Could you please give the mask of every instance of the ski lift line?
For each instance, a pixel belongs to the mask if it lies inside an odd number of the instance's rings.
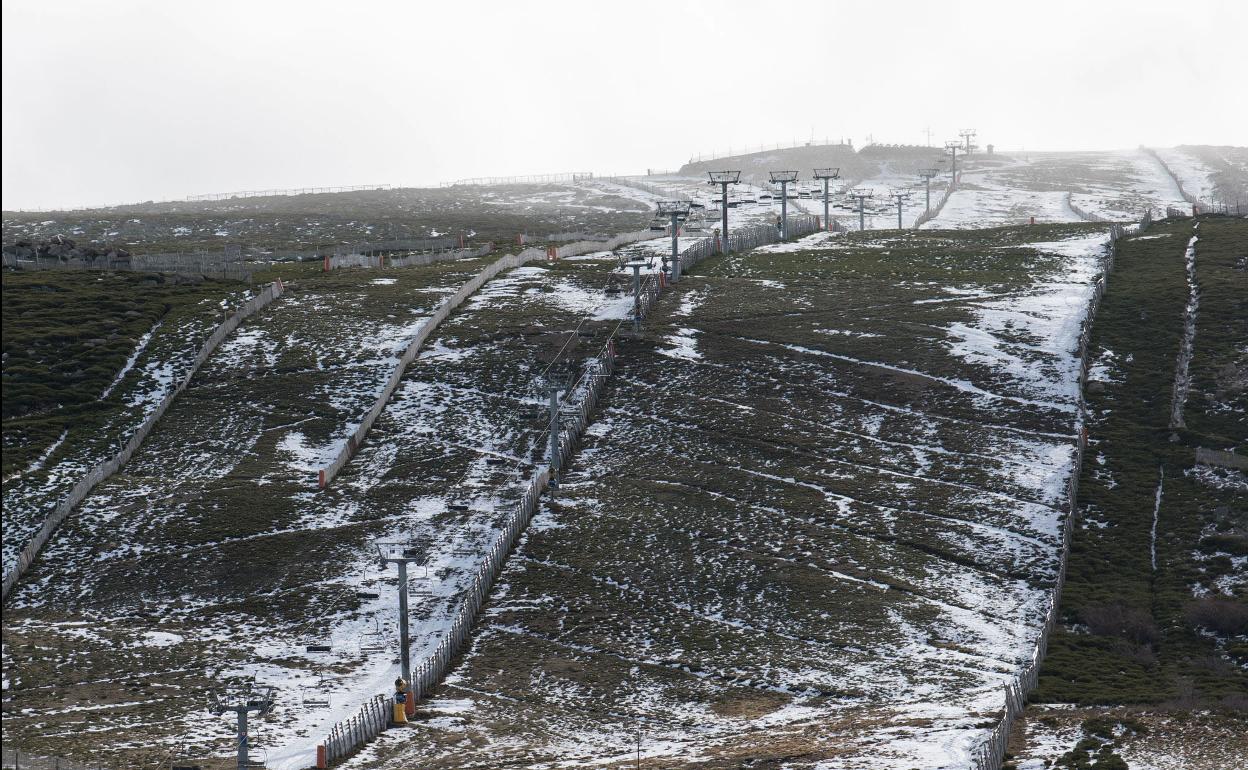
[[[575,328],[569,334],[568,338],[564,343],[556,354],[555,358],[550,362],[546,366],[539,375],[539,378],[544,378],[554,364],[560,361],[563,353],[571,342],[572,340],[576,338],[577,334],[586,321],[590,319],[588,315],[581,319]]]
[[[569,335],[568,338],[558,352],[553,360],[549,362],[539,375],[539,377],[545,377],[553,365],[560,361],[563,353],[571,342],[586,322],[590,319],[590,315],[585,315]],[[613,339],[620,326],[622,320],[611,333],[608,337],[608,341]],[[603,346],[599,351],[600,354],[606,351],[607,345],[605,342]]]
[[[544,368],[539,377],[544,377],[553,365],[559,361],[562,354],[572,340],[576,338],[577,333],[591,316],[587,315],[582,318],[573,331],[569,333],[569,338],[560,349],[555,358]],[[615,337],[620,327],[624,323],[621,319],[608,336],[606,341],[598,351],[599,356],[605,353],[610,343]],[[575,387],[569,387],[569,392],[573,391]],[[578,378],[578,385],[580,381]]]
[[[467,637],[467,632],[491,587],[496,576],[497,564],[511,548],[530,517],[544,478],[540,476],[529,488],[519,509],[511,517],[506,530],[507,538],[496,540],[490,551],[491,555],[476,571],[473,588],[476,592],[467,603],[461,605],[454,624],[457,628],[448,636],[444,637],[433,654],[420,664],[416,697],[420,697],[433,680],[426,681],[430,676],[439,677],[443,675],[451,657]],[[573,416],[579,416],[579,422],[568,429],[573,438],[585,426],[589,410],[593,409],[598,399],[601,385],[591,382],[596,377],[605,377],[611,369],[609,356],[611,349],[626,319],[618,320],[596,358],[597,366],[587,368],[567,392],[585,395],[578,402]],[[651,274],[644,284],[647,310],[657,297],[660,288],[658,280]],[[328,747],[335,758],[342,755],[338,753],[341,748],[341,724],[332,729],[327,740]],[[749,246],[755,245],[756,232],[744,232],[738,237],[738,241],[750,241]],[[570,452],[571,443],[567,442],[560,451]],[[549,429],[541,434],[545,439],[553,432]],[[551,426],[563,434],[562,427]],[[730,238],[730,233],[724,233],[725,241]],[[351,741],[350,746],[358,745],[357,741]],[[752,228],[758,232],[766,228]],[[576,328],[581,329],[585,319]],[[562,347],[556,361],[563,353]]]
[[[610,333],[595,358],[600,359],[606,355],[611,344],[617,337],[618,332],[626,319],[620,319]],[[572,393],[582,390],[588,386],[588,378],[603,375],[586,370],[573,384],[568,387],[567,392]],[[551,431],[549,427],[539,434],[535,446],[541,446],[548,443]]]

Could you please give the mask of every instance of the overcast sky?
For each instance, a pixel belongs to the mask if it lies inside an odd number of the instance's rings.
[[[1002,149],[1098,149],[1188,143],[1248,145],[1245,38],[1248,2],[930,2],[678,2],[478,2],[474,0],[387,2],[224,2],[5,0],[3,7],[3,208],[9,209],[175,199],[191,194],[267,188],[363,184],[430,185],[463,177],[557,172],[642,173],[648,168],[676,168],[695,153],[824,136],[903,143],[938,142],[969,126]]]

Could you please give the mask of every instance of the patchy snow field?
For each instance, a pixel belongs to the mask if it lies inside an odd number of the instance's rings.
[[[1167,206],[1187,207],[1177,186],[1153,156],[1141,150],[1086,153],[1032,153],[1014,157],[974,155],[960,167],[961,182],[938,216],[924,225],[925,229],[972,228],[1027,224],[1033,216],[1037,223],[1072,222],[1083,219],[1076,209],[1094,219],[1125,222],[1138,220],[1150,209],[1155,219],[1163,216]]]
[[[618,764],[637,751],[661,765],[783,756],[794,767],[963,768],[1002,700],[1001,685],[1030,653],[1056,564],[1075,417],[1075,341],[1101,257],[1102,228],[1082,225],[945,239],[910,233],[872,238],[824,233],[707,263],[660,301],[641,337],[621,342],[620,369],[572,471],[540,512],[500,581],[472,649],[412,729],[386,733],[349,765],[493,766],[502,760],[533,767]],[[249,676],[278,687],[279,711],[257,722],[252,739],[272,769],[306,768],[322,735],[396,677],[395,576],[375,567],[374,539],[403,537],[428,552],[428,568],[412,576],[413,660],[432,649],[446,631],[479,558],[545,453],[546,399],[538,375],[571,376],[626,316],[631,274],[606,252],[507,272],[489,283],[439,328],[353,461],[326,491],[315,491],[313,470],[337,448],[372,400],[417,321],[478,266],[465,263],[390,271],[342,271],[302,285],[227,341],[130,465],[72,516],[6,614],[6,672],[16,645],[35,645],[10,691],[9,729],[54,748],[89,730],[134,756],[226,754],[232,726],[154,694]],[[53,686],[98,693],[102,707],[87,714],[58,710]],[[660,253],[669,241],[658,237],[628,253]],[[57,565],[79,565],[72,582]]]
[[[1129,707],[1091,709],[1062,706],[1032,706],[1016,728],[1015,736],[1025,742],[1025,746],[1016,746],[1014,752],[1017,770],[1047,770],[1089,733],[1081,725],[1087,718],[1114,725],[1113,751],[1124,759],[1131,770],[1226,770],[1243,767],[1248,759],[1248,736],[1242,717],[1205,711],[1190,713],[1179,710],[1151,712]],[[1102,744],[1109,740],[1103,736],[1099,739]]]
[[[222,290],[219,300],[206,298],[193,307],[179,311],[167,320],[156,324],[136,342],[134,351],[99,398],[112,397],[117,404],[91,440],[76,442],[57,441],[20,476],[6,480],[3,489],[3,566],[5,573],[15,565],[18,555],[38,530],[46,516],[95,465],[112,457],[126,442],[165,396],[189,370],[203,341],[224,318],[223,313],[240,305],[253,295],[249,289],[232,287]]]
[[[622,322],[632,305],[616,255],[605,255],[517,269],[493,279],[446,321],[418,358],[357,456],[327,490],[316,492],[314,470],[335,452],[373,400],[420,320],[482,264],[478,261],[385,271],[345,270],[291,284],[283,301],[229,338],[122,474],[94,493],[51,542],[43,563],[17,591],[11,611],[6,611],[6,638],[40,639],[50,652],[74,643],[76,652],[22,665],[21,692],[40,693],[42,676],[115,680],[149,671],[163,686],[182,687],[186,679],[255,677],[280,689],[281,713],[259,723],[254,741],[275,769],[312,765],[314,744],[334,725],[392,682],[395,675],[394,573],[378,574],[373,538],[412,537],[430,552],[429,570],[413,577],[413,658],[418,659],[440,641],[485,547],[545,453],[546,397],[536,378],[562,352],[556,374],[566,377]],[[229,723],[148,699],[137,705],[126,701],[91,715],[92,731],[127,735],[130,747],[166,754],[175,745],[195,755],[223,751],[229,739]],[[6,730],[30,728],[51,744],[79,728],[84,715],[58,714],[50,731],[38,706],[38,719],[6,721]],[[56,565],[76,563],[85,575],[70,581]],[[107,654],[118,645],[134,651],[120,659]],[[94,629],[89,640],[78,637],[86,621]]]
[[[1200,200],[1208,201],[1213,199],[1214,195],[1213,169],[1188,149],[1175,148],[1156,149],[1157,154],[1178,180],[1186,192]]]
[[[285,603],[306,591],[315,592],[319,573],[341,582],[336,590],[364,581],[332,560],[336,537],[319,543],[313,533],[339,526],[351,516],[352,507],[324,506],[326,495],[316,496],[316,472],[347,438],[376,397],[410,339],[437,304],[493,257],[386,271],[389,282],[378,282],[376,270],[344,270],[288,283],[287,294],[224,341],[120,474],[102,483],[56,533],[29,577],[16,589],[5,614],[6,672],[12,634],[38,636],[60,650],[63,624],[90,621],[99,638],[52,662],[52,672],[73,665],[73,678],[136,676],[147,670],[244,675],[252,667],[292,684],[282,696],[298,700],[312,676],[334,680],[333,673],[313,669],[314,658],[299,657],[300,644],[323,633],[313,618],[339,609],[318,601]],[[136,746],[159,748],[166,738],[191,745],[223,736],[222,725],[197,713],[133,739]],[[358,651],[364,627],[376,627],[372,617],[349,626],[350,645]],[[153,645],[152,632],[179,636],[178,644]],[[107,653],[116,644],[135,649],[132,655],[115,658]],[[94,712],[91,724],[105,731],[111,715]],[[149,656],[178,661],[163,667],[134,660]],[[23,665],[21,678],[41,676],[39,664]],[[74,730],[76,716],[65,711],[61,730]],[[345,712],[358,707],[357,699],[342,697],[339,706]],[[136,715],[121,708],[117,730]],[[308,725],[293,719],[289,729],[307,731]],[[72,576],[63,570],[66,564],[76,565]],[[16,725],[6,716],[6,732]]]
[[[791,768],[964,768],[1002,699],[1002,684],[1031,652],[1057,564],[1065,485],[1073,458],[1077,368],[1072,351],[1102,253],[1103,231],[1078,225],[969,239],[958,246],[916,234],[872,240],[840,235],[807,252],[761,250],[708,264],[662,300],[642,338],[622,344],[618,376],[570,474],[509,561],[471,650],[412,729],[387,733],[347,766],[378,767],[419,761],[429,767],[520,765],[528,767],[613,766],[635,755],[640,729],[642,757],[664,767],[774,759]]]

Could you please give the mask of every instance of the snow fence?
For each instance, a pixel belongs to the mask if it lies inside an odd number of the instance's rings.
[[[1110,227],[1109,248],[1102,263],[1101,273],[1094,286],[1094,293],[1081,327],[1078,351],[1080,364],[1078,417],[1075,425],[1077,433],[1075,459],[1066,490],[1068,513],[1063,523],[1058,575],[1050,594],[1049,607],[1035,647],[1029,660],[1015,676],[1006,683],[1004,712],[987,739],[974,752],[974,770],[1000,770],[1004,761],[1008,741],[1014,720],[1025,710],[1027,695],[1037,687],[1040,668],[1046,653],[1050,636],[1058,621],[1059,604],[1066,575],[1069,550],[1078,511],[1077,504],[1078,483],[1087,442],[1086,426],[1086,405],[1083,392],[1088,366],[1088,349],[1092,324],[1107,286],[1108,275],[1113,269],[1118,242],[1128,231],[1121,225],[1115,224]],[[1143,231],[1151,222],[1151,215],[1146,213],[1136,232]]]
[[[557,258],[563,258],[585,254],[597,251],[613,251],[621,246],[645,240],[649,240],[655,237],[655,232],[648,230],[643,230],[618,235],[604,241],[586,240],[578,241],[555,248],[552,255]]]
[[[83,501],[95,486],[117,472],[133,455],[174,400],[188,385],[200,367],[216,349],[244,320],[261,310],[283,294],[284,286],[279,279],[250,300],[218,326],[204,342],[188,371],[173,389],[169,391],[116,455],[91,469],[52,510],[37,533],[19,555],[16,566],[3,577],[3,599],[7,599],[10,592],[20,578],[30,567],[47,541],[72,510]]]
[[[1198,198],[1190,193],[1183,185],[1181,180],[1178,176],[1153,148],[1140,148],[1146,153],[1150,155],[1159,163],[1166,173],[1173,181],[1180,193],[1181,197],[1192,206],[1192,214],[1195,215],[1199,213],[1203,210],[1207,211],[1212,209],[1212,206],[1208,206]]]
[[[914,223],[914,228],[917,229],[927,222],[938,216],[952,194],[957,188],[956,182],[952,180],[939,200],[936,207],[924,212]]]
[[[463,651],[475,622],[508,556],[535,514],[540,496],[547,489],[554,473],[551,466],[565,468],[589,424],[608,378],[614,373],[616,344],[621,326],[615,327],[594,359],[589,360],[581,377],[568,390],[559,410],[559,457],[530,480],[524,494],[506,521],[474,574],[466,598],[453,620],[449,631],[432,653],[413,667],[410,693],[418,701],[426,698],[449,671],[453,659]],[[378,707],[390,699],[384,693],[369,700],[356,715],[332,727],[316,753],[327,765],[348,756],[358,747],[375,737],[385,727],[376,728]],[[769,224],[734,230],[728,239],[732,251],[780,241],[778,230]],[[533,248],[516,256],[508,255],[493,264],[459,290],[465,297],[512,262],[517,266],[532,260]],[[666,284],[664,273],[651,274],[642,282],[637,322],[644,318]],[[679,254],[684,269],[719,251],[719,238],[702,239]],[[811,215],[789,219],[790,232],[796,237],[818,231],[818,219]],[[649,230],[619,236],[615,246],[651,238]],[[430,318],[408,350],[413,353],[437,324]],[[368,425],[379,414],[389,396],[383,396],[369,414]],[[392,376],[390,385],[396,385],[407,363],[402,363]],[[452,297],[438,309],[443,318],[450,312]],[[549,445],[548,433],[537,444]],[[602,242],[592,242],[595,250],[602,250]]]
[[[318,473],[318,487],[325,488],[352,458],[399,385],[407,367],[413,362],[430,335],[458,306],[488,281],[500,273],[541,259],[560,258],[615,248],[619,246],[652,238],[650,231],[638,231],[617,236],[607,241],[584,241],[546,250],[529,248],[516,255],[505,255],[488,266],[467,282],[453,295],[442,302],[422,325],[404,352],[377,400],[333,460]]]
[[[424,266],[437,262],[484,256],[493,252],[494,246],[492,241],[474,249],[461,248],[432,253],[410,254],[405,256],[389,257],[383,254],[363,253],[369,250],[357,250],[343,249],[341,253],[323,256],[323,271],[351,267],[376,268]],[[377,246],[377,244],[359,244],[363,246]]]
[[[518,255],[508,254],[492,263],[468,281],[453,295],[442,302],[422,325],[408,345],[378,398],[331,463],[318,472],[318,487],[325,488],[350,460],[398,387],[406,369],[415,359],[427,338],[450,313],[489,280],[501,272],[547,257],[547,252],[536,249],[526,249]]]
[[[507,516],[502,528],[474,574],[465,599],[455,616],[447,634],[429,655],[413,667],[409,693],[418,701],[424,699],[449,670],[453,659],[462,652],[481,608],[484,604],[506,559],[535,514],[540,497],[550,483],[552,471],[549,465],[531,479],[520,501]],[[567,401],[560,408],[559,443],[559,467],[568,462],[596,407],[607,379],[614,371],[615,343],[618,328],[608,339],[596,357],[589,361],[580,379],[568,389]],[[383,694],[370,699],[356,715],[332,727],[317,752],[328,764],[343,758],[382,731],[388,723],[388,717],[378,723],[378,704],[383,715],[389,698]]]
[[[1065,192],[1065,205],[1084,221],[1093,222],[1105,222],[1110,221],[1103,217],[1089,212],[1077,206],[1073,201],[1071,192]]]
[[[228,248],[222,252],[171,252],[136,254],[128,256],[100,256],[93,259],[38,256],[21,257],[14,253],[4,252],[0,257],[4,267],[15,270],[87,270],[165,273],[194,277],[251,282],[252,270],[243,262],[240,247]]]

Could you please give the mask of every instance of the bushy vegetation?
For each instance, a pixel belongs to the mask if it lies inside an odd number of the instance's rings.
[[[502,245],[513,243],[517,234],[541,235],[571,231],[614,233],[639,229],[649,220],[649,207],[644,203],[591,189],[558,185],[526,185],[505,187],[458,187],[375,191],[238,199],[210,202],[176,202],[144,204],[74,212],[4,212],[3,237],[5,243],[64,234],[85,245],[97,247],[119,245],[134,253],[201,250],[220,251],[224,244],[240,244],[254,257],[273,250],[307,250],[339,243],[453,235],[461,234],[477,243],[493,240]]]
[[[13,273],[3,272],[3,472],[5,477],[27,466],[69,428],[75,435],[99,429],[108,413],[116,409],[124,391],[117,390],[107,399],[100,399],[134,351],[137,343],[161,319],[171,320],[182,313],[199,312],[198,306],[205,299],[216,301],[236,285],[197,281],[157,274],[85,271],[48,271]]]
[[[1142,725],[1132,719],[1114,720],[1103,717],[1093,717],[1084,720],[1081,726],[1084,737],[1070,750],[1057,759],[1055,767],[1071,770],[1128,770],[1128,764],[1116,751],[1115,741],[1125,735],[1139,735],[1148,732]]]
[[[1146,236],[1124,241],[1092,334],[1092,356],[1111,349],[1118,367],[1106,383],[1088,392],[1090,444],[1080,483],[1081,524],[1072,543],[1060,626],[1052,639],[1035,701],[1089,704],[1232,704],[1248,687],[1244,639],[1248,602],[1242,576],[1235,583],[1232,557],[1243,554],[1248,515],[1241,487],[1203,484],[1193,472],[1195,447],[1243,448],[1248,440],[1242,382],[1248,370],[1244,346],[1248,336],[1248,292],[1243,291],[1248,222],[1205,216],[1196,231],[1190,219],[1169,220],[1150,228]],[[1189,238],[1197,232],[1197,270],[1201,296],[1185,429],[1170,430],[1169,421],[1174,371],[1188,291],[1182,256]]]

